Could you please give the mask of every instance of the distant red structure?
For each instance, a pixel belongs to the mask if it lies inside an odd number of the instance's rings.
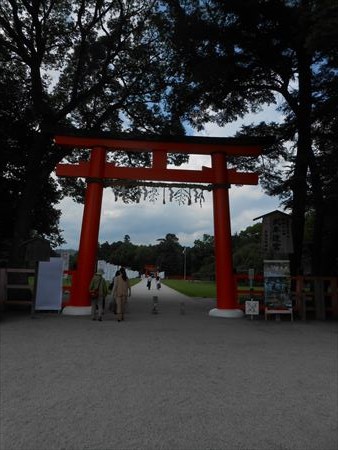
[[[156,265],[151,265],[149,264],[144,266],[144,274],[147,276],[151,275],[156,276],[157,276],[158,272],[158,269]]]
[[[90,161],[77,164],[57,164],[56,174],[61,177],[86,177],[87,184],[78,259],[78,267],[71,292],[70,307],[73,313],[79,313],[90,304],[88,288],[95,267],[103,188],[103,181],[108,179],[160,181],[190,183],[210,183],[213,191],[215,248],[216,264],[217,308],[209,314],[235,318],[241,312],[237,305],[232,263],[231,234],[228,190],[232,184],[245,184],[254,185],[258,183],[258,175],[254,173],[239,173],[234,169],[227,169],[227,155],[256,157],[260,155],[265,145],[271,143],[271,139],[179,137],[152,137],[146,136],[138,137],[122,136],[116,137],[105,133],[95,134],[80,131],[76,132],[68,130],[54,134],[56,144],[70,147],[91,149]],[[106,153],[108,149],[152,153],[152,167],[122,167],[106,161]],[[167,169],[167,157],[169,153],[203,154],[211,155],[212,168],[203,167],[199,170]]]

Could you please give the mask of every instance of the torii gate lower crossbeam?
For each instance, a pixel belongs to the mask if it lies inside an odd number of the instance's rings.
[[[231,184],[258,184],[258,175],[253,173],[242,173],[227,169],[227,155],[258,156],[266,144],[270,143],[268,139],[254,139],[250,141],[230,138],[192,138],[148,139],[143,137],[135,139],[127,139],[103,136],[86,136],[63,133],[55,135],[55,143],[64,146],[92,149],[90,161],[74,165],[66,164],[58,164],[56,174],[61,177],[85,177],[88,183],[86,192],[78,258],[77,270],[73,281],[69,305],[63,311],[68,314],[90,314],[90,304],[88,287],[95,268],[103,188],[104,180],[111,179],[148,180],[211,183],[213,187],[214,227],[216,270],[217,307],[210,311],[210,315],[225,317],[240,317],[243,313],[238,307],[233,272],[231,242],[231,233],[228,190]],[[152,168],[131,167],[120,167],[106,161],[106,151],[117,149],[125,149],[133,151],[151,151],[153,155]],[[180,153],[211,154],[212,167],[199,170],[176,170],[167,168],[167,153]]]

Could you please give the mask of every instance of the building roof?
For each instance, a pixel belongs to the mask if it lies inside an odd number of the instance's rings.
[[[273,210],[275,211],[272,211],[263,215],[257,217],[252,220],[257,220],[265,217],[277,214],[285,216],[291,219],[291,217],[290,215],[278,210]]]

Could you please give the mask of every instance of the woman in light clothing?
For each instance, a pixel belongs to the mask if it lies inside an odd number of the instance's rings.
[[[116,316],[117,312],[117,307],[116,298],[115,298],[113,293],[114,291],[114,284],[116,279],[120,274],[120,270],[117,270],[113,279],[110,285],[109,284],[109,289],[111,292],[111,301],[109,306],[109,310],[113,312]]]
[[[124,318],[125,306],[127,301],[127,297],[131,295],[131,290],[130,283],[124,268],[120,268],[120,275],[115,278],[114,281],[113,292],[113,296],[116,300],[117,306],[117,318],[118,322],[125,319]]]

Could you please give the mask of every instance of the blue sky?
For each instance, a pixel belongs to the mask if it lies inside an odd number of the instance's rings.
[[[201,208],[200,203],[180,206],[175,202],[169,203],[168,198],[164,206],[162,202],[162,196],[154,203],[141,200],[139,204],[124,204],[121,199],[115,202],[114,196],[110,188],[106,188],[104,192],[102,206],[99,239],[100,244],[107,241],[110,243],[121,240],[128,234],[133,244],[157,244],[156,239],[164,237],[168,233],[174,233],[179,239],[179,243],[184,246],[193,246],[195,239],[201,239],[205,233],[213,236],[213,217],[212,194],[205,191],[205,201]],[[254,218],[276,209],[283,210],[279,207],[280,203],[278,197],[270,197],[264,194],[259,186],[232,186],[229,191],[230,197],[231,229],[233,234],[242,230],[254,224]],[[82,219],[83,206],[74,202],[69,198],[65,198],[58,206],[62,212],[60,224],[66,243],[61,248],[78,250]],[[264,120],[282,121],[282,117],[276,110],[276,106],[272,106],[255,115],[250,114],[240,121],[222,128],[210,123],[200,135],[212,137],[232,137],[241,125]],[[209,156],[203,156],[193,155],[186,168],[195,169],[200,169],[202,165],[211,166]]]

